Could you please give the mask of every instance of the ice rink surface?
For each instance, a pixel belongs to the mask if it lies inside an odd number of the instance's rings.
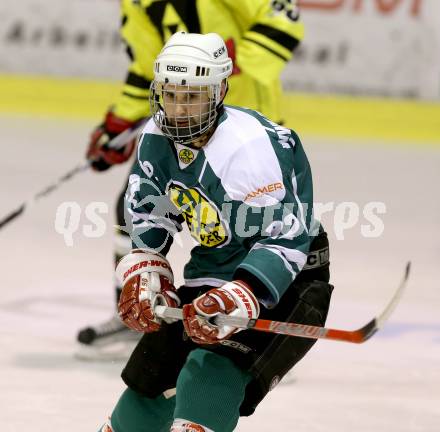
[[[311,161],[315,184],[315,202],[332,203],[334,210],[322,216],[331,240],[332,281],[335,287],[327,326],[351,329],[363,325],[385,306],[400,281],[407,260],[412,260],[413,268],[407,292],[384,330],[362,346],[321,340],[295,369],[293,380],[280,384],[268,396],[253,416],[240,421],[237,431],[348,432],[440,432],[440,289],[439,278],[440,246],[439,219],[440,148],[349,142],[302,137],[304,145]],[[85,363],[74,358],[76,332],[80,327],[107,319],[113,307],[112,267],[112,239],[113,205],[128,169],[128,165],[103,174],[83,173],[33,207],[24,215],[0,231],[0,259],[2,286],[0,301],[0,424],[2,432],[96,431],[110,413],[124,385],[119,376],[124,363]],[[1,117],[1,184],[0,217],[81,161],[91,123]],[[55,230],[55,211],[64,202],[77,202],[82,212],[78,231],[73,234],[73,246],[67,246],[64,237]],[[380,216],[384,225],[383,233],[374,239],[362,236],[362,225],[369,225],[362,209],[370,202],[383,202],[387,212]],[[83,227],[91,223],[83,214],[91,202],[102,202],[102,208],[107,209],[105,234],[97,238],[85,237]],[[181,268],[188,254],[186,239],[180,248],[177,244],[170,257],[181,282]],[[350,229],[342,230],[340,221],[347,217],[347,202],[355,203],[360,210],[359,221]]]

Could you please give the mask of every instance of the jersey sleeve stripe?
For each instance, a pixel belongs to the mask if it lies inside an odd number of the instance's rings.
[[[276,254],[285,260],[291,263],[295,263],[299,269],[302,269],[305,264],[307,260],[307,255],[297,249],[292,249],[284,247],[279,245],[271,244],[266,244],[256,243],[252,249],[261,249],[259,248],[265,249]],[[291,267],[291,272],[295,273],[295,272]]]
[[[149,100],[149,96],[147,95],[148,96],[135,95],[130,93],[126,91],[125,90],[122,94],[125,96],[135,99],[145,100]]]
[[[169,225],[158,222],[143,222],[137,225],[136,224],[136,228],[146,228],[151,229],[155,228],[159,229],[163,229],[172,235],[178,234],[179,230],[176,230],[174,226]]]
[[[306,219],[305,218],[303,205],[299,198],[298,193],[298,189],[296,177],[294,173],[293,172],[292,180],[293,192],[295,200],[298,206],[298,211],[302,226],[303,226],[307,234],[308,232],[309,234],[309,230],[306,223]]]
[[[157,216],[147,212],[140,213],[128,208],[127,210],[133,218],[133,224],[136,224],[137,227],[142,226],[138,222],[143,220],[142,225],[143,227],[146,222],[150,225],[156,225],[161,227],[171,232],[177,232],[182,230],[182,227],[180,223],[170,218],[161,216]]]
[[[281,249],[283,248],[273,245],[264,245],[257,243],[256,243],[252,249],[264,249],[276,255],[282,260],[284,265],[286,269],[292,276],[292,282],[296,276],[296,273],[292,266],[289,262]]]
[[[257,45],[272,53],[274,55],[281,59],[285,62],[290,60],[290,57],[284,55],[276,51],[264,44],[248,37],[243,37],[242,39]]]
[[[126,79],[125,83],[134,87],[136,87],[144,89],[149,89],[151,84],[151,81],[143,77],[132,72],[129,72],[126,78]]]
[[[185,286],[191,287],[210,286],[215,287],[219,287],[227,283],[228,281],[216,278],[206,277],[200,277],[202,278],[189,279],[185,279]]]
[[[259,33],[276,42],[280,45],[292,52],[298,45],[300,41],[294,37],[288,34],[273,27],[262,24],[257,24],[252,26],[250,30],[256,33]]]

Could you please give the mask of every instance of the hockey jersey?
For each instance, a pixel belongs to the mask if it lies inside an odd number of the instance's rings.
[[[220,286],[233,278],[238,269],[242,269],[256,277],[267,290],[261,301],[268,306],[276,304],[306,263],[312,237],[318,233],[319,225],[313,218],[313,194],[311,170],[299,137],[291,130],[275,124],[259,113],[249,109],[226,106],[219,119],[217,128],[205,146],[198,150],[172,142],[163,135],[151,119],[145,127],[138,148],[138,158],[129,177],[126,199],[126,218],[134,247],[152,249],[166,255],[176,234],[185,221],[197,245],[191,250],[191,257],[184,270],[185,283],[189,286]]]
[[[153,67],[154,61],[168,38],[177,31],[200,33],[216,32],[225,40],[229,54],[234,62],[233,75],[229,78],[230,89],[226,97],[226,103],[252,108],[277,121],[281,119],[280,106],[281,87],[280,73],[303,37],[304,32],[295,1],[245,0],[123,0],[121,34],[131,61],[123,90],[112,110],[117,116],[134,121],[149,115],[149,88],[153,75]]]

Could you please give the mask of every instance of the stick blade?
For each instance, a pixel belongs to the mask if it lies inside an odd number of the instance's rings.
[[[376,325],[378,329],[383,327],[384,323],[388,320],[389,316],[393,313],[403,294],[407,285],[407,281],[408,281],[411,269],[411,263],[409,260],[406,265],[405,270],[404,276],[399,286],[391,300],[387,306],[384,310],[376,319]]]
[[[402,280],[399,286],[388,304],[380,315],[373,319],[361,328],[353,332],[355,336],[353,342],[358,343],[362,343],[366,341],[372,337],[376,332],[382,328],[390,316],[396,308],[406,288],[410,273],[411,267],[411,263],[409,260],[406,265],[404,275]]]

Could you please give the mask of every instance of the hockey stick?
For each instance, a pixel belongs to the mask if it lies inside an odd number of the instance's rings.
[[[225,315],[220,315],[216,317],[215,322],[218,325],[227,325],[245,329],[249,329],[285,335],[315,339],[320,339],[335,340],[356,343],[363,343],[373,336],[380,329],[381,329],[388,318],[395,309],[407,284],[410,272],[411,263],[407,262],[403,279],[391,300],[381,314],[374,318],[364,326],[356,330],[341,330],[294,323],[282,322],[260,319],[250,319]],[[177,308],[170,308],[163,306],[156,306],[155,311],[158,317],[166,318],[183,319],[182,310]]]
[[[61,184],[69,180],[78,174],[90,168],[90,162],[86,161],[81,163],[66,173],[53,183],[49,185],[37,193],[31,198],[24,202],[17,208],[2,219],[0,221],[0,229],[12,221],[25,212],[26,209],[39,200],[53,192],[54,190],[58,189]],[[117,149],[121,147],[135,137],[143,127],[150,117],[139,120],[130,128],[113,138],[107,145],[112,148]]]

